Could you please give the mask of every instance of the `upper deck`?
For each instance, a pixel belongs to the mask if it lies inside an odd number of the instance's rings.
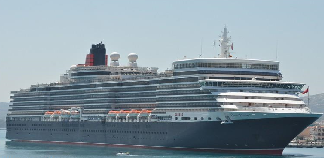
[[[173,75],[175,76],[186,75],[190,75],[197,74],[205,77],[206,78],[215,79],[252,80],[253,78],[259,80],[274,81],[278,81],[282,79],[282,75],[279,70],[279,62],[277,61],[262,60],[252,59],[243,59],[221,58],[196,58],[194,59],[188,59],[178,60],[173,63],[174,72]]]
[[[241,69],[246,69],[265,70],[270,70],[278,71],[279,69],[279,62],[277,61],[264,60],[250,59],[242,59],[222,58],[195,58],[193,59],[184,59],[173,62],[173,67],[175,71],[176,71],[180,69],[201,68],[220,68]]]

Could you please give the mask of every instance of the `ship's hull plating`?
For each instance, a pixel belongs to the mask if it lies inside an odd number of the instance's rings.
[[[7,121],[8,126],[7,131],[6,138],[11,140],[24,141],[35,141],[46,142],[87,144],[108,145],[143,147],[170,148],[182,150],[201,150],[221,152],[261,154],[281,155],[283,150],[293,138],[301,132],[305,128],[316,120],[318,116],[312,117],[297,117],[275,118],[260,119],[240,120],[236,120],[231,124],[222,124],[218,121],[186,122],[97,122],[93,121],[81,122],[65,122],[21,121]]]

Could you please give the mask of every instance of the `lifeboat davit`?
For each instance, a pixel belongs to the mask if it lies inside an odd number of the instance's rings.
[[[61,115],[61,111],[57,110],[56,111],[55,110],[51,116],[54,117],[59,117]]]
[[[61,110],[61,118],[69,118],[71,114],[72,113],[68,110]]]
[[[74,119],[80,118],[80,112],[78,111],[72,111],[70,112],[71,116],[70,114],[71,118],[75,118]]]

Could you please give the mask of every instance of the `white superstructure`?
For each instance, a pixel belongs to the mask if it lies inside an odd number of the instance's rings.
[[[88,66],[81,64],[71,66],[67,73],[61,76],[61,82],[41,85],[34,85],[29,89],[18,92],[14,92],[15,96],[12,114],[19,115],[28,113],[37,115],[39,113],[44,114],[47,110],[36,110],[41,106],[48,107],[45,109],[55,110],[58,112],[52,115],[50,112],[44,116],[45,120],[56,118],[57,113],[61,110],[67,110],[73,107],[78,107],[85,110],[82,116],[93,119],[94,114],[99,118],[108,117],[107,113],[111,110],[151,109],[152,113],[165,110],[165,112],[185,110],[182,114],[196,115],[200,114],[199,110],[208,109],[211,111],[217,111],[217,116],[213,117],[214,121],[217,117],[222,119],[220,115],[230,118],[231,113],[249,113],[253,112],[272,113],[281,113],[280,117],[285,113],[311,113],[309,108],[305,104],[298,96],[305,85],[301,83],[287,82],[282,81],[282,75],[279,70],[279,61],[251,59],[242,59],[232,58],[229,50],[234,48],[229,36],[226,26],[219,41],[221,53],[218,58],[205,58],[183,59],[173,62],[173,69],[160,73],[157,72],[158,68],[152,67],[137,67],[138,54],[132,53],[128,55],[128,62],[127,66],[120,66],[119,63],[120,54],[116,52],[110,54],[111,61],[110,65]],[[188,118],[176,120],[175,115],[170,119],[166,119],[163,121],[197,121],[200,119]],[[110,113],[109,116],[117,117],[125,114]],[[63,118],[74,116],[66,114]],[[130,120],[134,121],[134,119],[126,119],[126,114],[124,120]],[[149,116],[146,120],[152,120]],[[206,118],[199,121],[207,121]],[[43,95],[37,96],[38,92]],[[201,115],[206,115],[205,111]],[[108,121],[115,119],[105,119]]]

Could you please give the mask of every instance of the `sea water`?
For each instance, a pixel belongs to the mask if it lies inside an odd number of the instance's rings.
[[[252,155],[219,154],[204,152],[181,151],[169,150],[144,149],[132,148],[120,147],[122,148],[112,147],[93,146],[87,145],[68,145],[54,144],[38,143],[18,142],[10,141],[5,139],[6,130],[0,130],[0,158],[119,158],[123,157],[144,158],[209,158],[213,157],[222,158],[296,158],[300,157],[311,158],[324,158],[324,148],[286,148],[283,153],[283,156],[274,156]],[[129,152],[130,156],[119,156],[115,155],[119,152]]]

